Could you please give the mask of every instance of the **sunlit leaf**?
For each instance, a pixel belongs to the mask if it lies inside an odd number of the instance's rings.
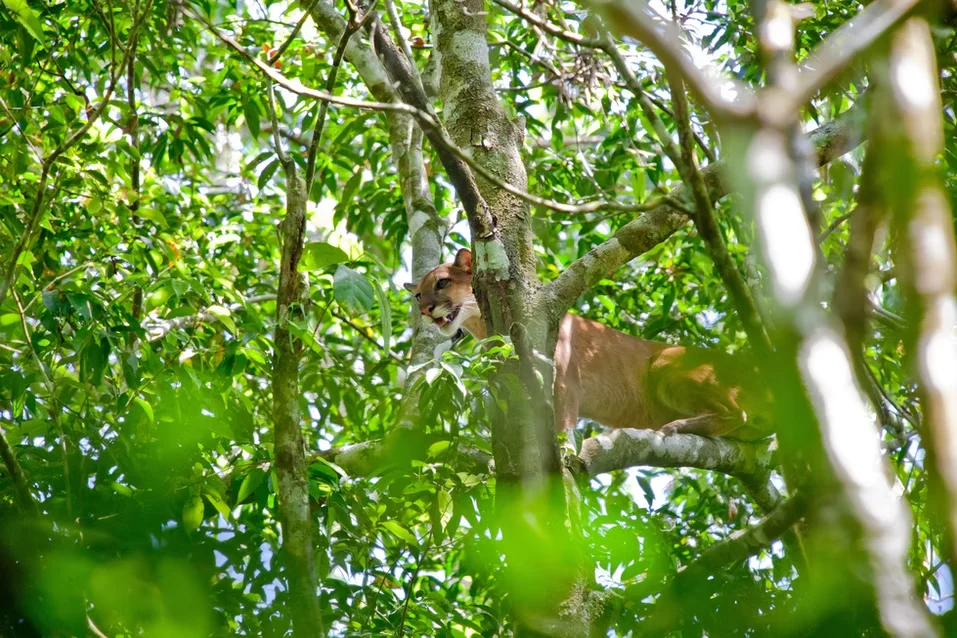
[[[42,44],[44,40],[42,25],[36,12],[31,8],[26,0],[3,0],[4,5],[12,12],[15,17],[26,29],[34,39]]]
[[[374,286],[362,274],[344,265],[339,265],[334,276],[334,292],[336,301],[348,311],[357,314],[365,312],[372,308],[375,298]]]
[[[194,493],[189,496],[184,504],[182,512],[182,519],[184,526],[187,531],[195,531],[203,521],[204,507],[202,496],[198,493]]]
[[[258,467],[255,467],[244,477],[237,496],[237,505],[245,502],[258,488],[262,483],[266,476],[266,472]]]
[[[299,266],[299,269],[304,272],[320,270],[329,266],[338,264],[348,261],[348,255],[338,247],[325,242],[310,242],[305,245]]]

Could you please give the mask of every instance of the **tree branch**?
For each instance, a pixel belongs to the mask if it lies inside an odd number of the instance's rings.
[[[6,436],[4,430],[0,427],[0,453],[5,467],[13,482],[16,492],[19,505],[22,511],[29,513],[35,513],[37,509],[37,504],[30,490],[29,481],[17,458],[15,453]]]
[[[434,148],[462,203],[472,227],[474,241],[494,237],[495,223],[475,180],[470,167],[482,172],[453,142],[436,116],[416,71],[411,66],[411,62],[400,51],[388,35],[385,25],[376,16],[371,23],[371,33],[376,53],[396,87],[402,100],[428,116],[434,124],[422,127]]]
[[[649,211],[617,231],[614,236],[592,249],[585,255],[568,266],[557,278],[545,285],[544,291],[549,297],[552,316],[562,316],[580,294],[624,264],[659,244],[687,223],[688,215],[669,204],[664,204]],[[863,111],[860,100],[853,107],[834,120],[821,126],[810,134],[810,140],[817,149],[819,165],[824,165],[854,148],[862,141],[861,122]],[[731,192],[721,175],[725,169],[725,160],[720,160],[702,169],[701,173],[711,200],[716,201]],[[680,201],[689,197],[687,184],[673,189],[671,196]]]
[[[860,570],[872,587],[864,591],[863,605],[876,607],[887,633],[899,636],[934,636],[926,606],[917,597],[906,565],[911,531],[909,510],[893,491],[881,453],[879,434],[857,378],[846,342],[822,308],[819,284],[823,267],[799,190],[800,150],[793,140],[794,114],[781,120],[767,119],[740,148],[743,152],[736,160],[762,166],[747,172],[748,189],[742,200],[755,221],[761,253],[772,279],[772,289],[779,313],[775,379],[771,380],[776,396],[792,396],[786,411],[779,409],[778,437],[786,453],[785,468],[809,466],[800,486],[810,498],[813,541],[809,558],[813,584],[836,592],[856,581],[845,574]],[[909,60],[907,86],[917,85],[938,96],[933,75],[923,60]],[[768,41],[761,46],[781,58],[792,56],[789,40],[769,37],[776,29],[758,27]],[[940,102],[935,107],[898,117],[898,122],[940,123]],[[816,565],[828,570],[835,560],[849,561],[843,575],[818,579]],[[850,556],[843,545],[853,538],[861,538],[862,553]],[[819,613],[832,615],[840,608],[833,602]],[[921,95],[923,105],[930,107],[934,99]],[[917,72],[927,72],[927,78],[912,77]],[[930,63],[933,67],[933,49],[928,45]],[[801,466],[790,462],[801,458]]]
[[[887,74],[889,85],[883,111],[889,119],[886,132],[891,138],[892,148],[883,161],[882,195],[889,203],[895,228],[895,248],[900,258],[898,280],[910,301],[911,328],[907,335],[908,350],[912,351],[924,419],[924,439],[929,450],[928,463],[938,514],[946,519],[948,538],[944,555],[953,570],[957,557],[957,450],[954,443],[957,430],[957,372],[953,369],[957,356],[957,297],[957,243],[954,236],[953,216],[937,165],[938,157],[945,149],[939,81],[930,29],[923,19],[913,18],[900,28],[892,38]],[[886,582],[890,604],[894,602],[892,583]],[[891,540],[873,533],[873,544]]]
[[[378,0],[373,0],[364,16],[360,20],[348,2],[350,17],[340,37],[331,68],[325,86],[325,92],[331,95],[335,89],[335,85],[341,63],[345,54],[346,48],[352,35],[362,28],[374,15],[374,9]],[[308,152],[305,180],[307,194],[311,193],[315,172],[316,159],[326,116],[329,102],[323,100],[320,104]]]
[[[584,440],[576,462],[571,464],[591,477],[632,467],[693,468],[718,472],[743,479],[748,476],[765,477],[769,471],[772,455],[768,445],[686,434],[665,436],[655,430],[626,428],[603,432]],[[374,474],[387,460],[378,456],[385,444],[382,439],[341,446],[319,453],[319,457],[335,463],[351,474],[359,476]],[[490,470],[491,454],[466,446],[457,448],[458,452],[468,457],[476,464],[474,469]],[[776,503],[781,497],[776,491],[761,499],[765,503]]]
[[[689,467],[720,472],[729,475],[754,474],[767,469],[770,464],[770,453],[767,445],[747,443],[718,438],[711,438],[688,434],[677,434],[666,436],[654,430],[625,428],[603,432],[583,441],[579,458],[585,471],[592,476],[636,466],[671,467]]]
[[[310,14],[308,8],[304,8],[304,12],[300,19],[296,24],[287,38],[269,59],[268,63],[271,67],[279,60],[300,32]]]
[[[398,174],[412,248],[411,274],[416,281],[440,261],[447,227],[445,219],[436,213],[429,181],[424,164],[422,152],[423,131],[412,117],[403,113],[390,112],[385,114],[390,140],[392,155]],[[366,42],[352,37],[345,48],[345,57],[354,67],[372,95],[378,100],[384,102],[395,101],[399,98],[381,63]],[[415,308],[410,308],[409,323],[413,330],[409,366],[411,371],[406,381],[407,387],[411,387],[416,377],[425,374],[428,369],[427,363],[435,358],[435,353],[447,349],[450,340],[425,322]],[[322,0],[316,0],[310,5],[313,18],[319,28],[331,38],[341,38],[347,24],[331,4]],[[418,392],[406,392],[403,397],[397,422],[399,428],[412,426],[416,422],[418,407]]]

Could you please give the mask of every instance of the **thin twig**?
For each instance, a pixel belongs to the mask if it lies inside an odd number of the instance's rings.
[[[686,51],[688,43],[678,25],[663,19],[652,10],[647,2],[633,2],[622,0],[613,0],[602,4],[595,3],[593,7],[605,16],[609,25],[613,25],[615,29],[644,43],[674,73],[678,73],[713,117],[723,120],[733,120],[750,117],[755,112],[756,102],[753,90],[739,82],[723,76],[720,85],[712,76],[714,70],[702,70]],[[734,98],[725,98],[721,84],[731,84]]]
[[[393,0],[384,0],[386,11],[392,28],[393,36],[407,57],[410,63],[414,63],[414,57],[410,46],[407,40],[402,33],[402,24]]]
[[[714,151],[703,137],[695,130],[693,130],[694,137],[699,147],[708,159],[710,164],[718,160]],[[674,119],[674,112],[665,103],[653,94],[647,93],[648,100],[659,109]]]
[[[26,342],[41,374],[46,383],[53,409],[48,409],[48,413],[56,426],[60,441],[60,449],[63,468],[63,475],[65,487],[65,499],[66,511],[68,520],[72,520],[72,498],[71,475],[69,466],[68,445],[66,434],[59,417],[60,403],[56,396],[56,386],[44,367],[43,363],[35,349],[23,306],[19,297],[14,289],[12,295],[19,314],[21,328],[24,332]]]
[[[296,24],[288,37],[276,51],[268,60],[268,65],[273,66],[278,61],[297,36],[304,25],[310,14],[311,6],[304,8],[304,12],[300,19]],[[313,5],[318,0],[312,0]]]
[[[343,106],[378,111],[389,111],[407,114],[416,118],[438,151],[449,153],[461,164],[463,169],[471,169],[491,184],[534,205],[568,214],[579,214],[604,211],[631,212],[643,212],[658,204],[621,204],[617,202],[596,202],[580,205],[566,204],[532,195],[503,181],[493,173],[478,163],[467,153],[455,144],[438,120],[426,111],[404,102],[390,103],[364,101],[334,95],[306,87],[297,80],[291,80],[247,53],[238,43],[216,30],[209,23],[187,9],[187,13],[202,23],[213,34],[280,86],[298,95]],[[468,188],[459,183],[457,190],[465,205],[469,208],[468,199],[462,195]],[[494,227],[490,220],[486,225],[489,234]],[[443,160],[443,166],[449,171],[450,164]],[[407,85],[401,82],[399,87],[407,90]],[[476,184],[474,196],[480,198]],[[426,101],[423,92],[422,101]],[[471,206],[478,205],[473,201]]]
[[[110,102],[119,79],[135,47],[136,37],[150,11],[152,0],[147,0],[145,8],[134,18],[130,36],[130,44],[124,52],[122,60],[119,65],[114,65],[111,69],[110,81],[99,104],[89,116],[84,125],[62,143],[42,162],[40,178],[37,183],[34,203],[20,239],[12,252],[6,272],[0,283],[0,305],[1,307],[8,291],[13,283],[20,256],[32,240],[32,236],[45,210],[43,206],[46,185],[55,162],[68,150],[81,139],[100,117]]]
[[[603,43],[601,38],[595,38],[583,36],[577,33],[564,29],[545,20],[528,10],[512,3],[507,0],[491,0],[496,4],[521,17],[527,22],[538,27],[543,31],[568,42],[585,47],[592,48],[602,48]]]
[[[669,70],[668,81],[671,86],[675,117],[683,157],[684,181],[690,185],[695,205],[695,213],[692,218],[699,233],[706,243],[714,265],[731,297],[742,325],[748,336],[751,346],[762,360],[771,352],[771,344],[762,324],[752,294],[731,255],[715,217],[711,198],[696,161],[687,100],[682,81],[677,75]]]
[[[350,18],[341,35],[325,87],[326,93],[331,95],[334,90],[337,77],[348,43],[353,34],[363,27],[374,14],[374,9],[378,0],[374,0],[361,20],[357,20],[357,16],[350,7]],[[311,191],[315,173],[315,164],[322,133],[328,109],[328,102],[324,101],[320,105],[308,151],[305,181],[307,195]]]
[[[399,363],[405,362],[393,352],[388,350],[373,337],[372,335],[368,334],[367,330],[353,322],[349,318],[335,310],[331,310],[330,314],[334,317],[345,323],[355,330],[358,334],[384,352],[395,361]]]
[[[841,215],[831,222],[826,229],[819,234],[816,241],[820,244],[824,241],[839,228],[843,225],[843,223],[852,217],[857,209],[855,208],[848,212]]]

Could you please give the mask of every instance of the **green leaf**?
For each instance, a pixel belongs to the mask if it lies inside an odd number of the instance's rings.
[[[309,242],[304,248],[299,266],[299,270],[305,272],[310,272],[323,269],[329,266],[348,261],[348,255],[341,249],[326,242]]]
[[[279,166],[279,160],[277,159],[266,165],[259,177],[257,183],[258,190],[262,190],[272,177],[278,168]]]
[[[339,199],[339,203],[338,207],[348,207],[353,203],[352,200],[357,190],[361,183],[362,177],[362,169],[355,172],[349,179],[344,187]]]
[[[450,447],[451,441],[447,440],[442,440],[434,443],[430,445],[427,451],[427,458],[432,459],[446,451]]]
[[[382,522],[382,527],[398,538],[413,546],[417,546],[418,542],[415,536],[406,528],[396,521],[392,520]]]
[[[143,411],[147,418],[150,423],[154,422],[154,413],[150,403],[143,399],[139,397],[135,397],[134,401]]]
[[[438,511],[440,515],[442,528],[446,529],[449,521],[453,514],[453,501],[450,493],[444,489],[437,490],[437,503]]]
[[[266,472],[260,468],[256,467],[246,474],[240,487],[237,499],[237,504],[242,504],[253,495],[265,478]]]
[[[111,483],[112,490],[118,494],[123,496],[130,497],[133,495],[133,490],[128,486],[115,481]]]
[[[222,496],[211,489],[204,487],[203,494],[210,503],[222,516],[228,520],[231,516],[231,510],[222,497]]]
[[[254,138],[258,137],[260,132],[260,113],[258,105],[254,100],[246,99],[242,100],[244,117],[246,124]]]
[[[149,206],[144,206],[137,209],[136,214],[137,216],[154,222],[162,228],[168,228],[168,223],[163,213]]]
[[[226,307],[219,305],[213,305],[207,308],[207,311],[214,316],[228,328],[234,335],[238,335],[238,331],[234,322],[231,317],[231,311]]]
[[[42,25],[36,12],[28,5],[27,0],[3,0],[4,5],[14,14],[15,18],[19,21],[35,40],[42,44],[44,40]]]
[[[391,355],[390,345],[392,330],[391,307],[389,301],[387,292],[379,286],[374,286],[374,290],[378,301],[380,312],[380,320],[383,337],[383,346],[387,356]]]
[[[334,295],[337,302],[347,310],[356,314],[368,311],[373,305],[375,294],[373,285],[360,273],[348,267],[341,265],[337,268],[334,277]]]
[[[202,522],[203,518],[204,508],[202,497],[197,493],[193,493],[187,499],[183,507],[182,516],[183,524],[188,532],[196,530]]]

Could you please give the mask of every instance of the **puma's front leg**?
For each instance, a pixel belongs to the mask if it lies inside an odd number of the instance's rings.
[[[565,432],[567,437],[565,446],[570,453],[577,454],[574,443],[574,431],[577,424],[582,397],[582,388],[579,369],[572,353],[569,341],[570,335],[561,333],[567,332],[567,326],[563,324],[559,339],[556,348],[554,361],[555,365],[554,373],[553,398],[555,427],[557,432]]]
[[[693,434],[704,436],[721,436],[735,429],[738,424],[738,419],[730,415],[705,414],[696,417],[674,420],[662,426],[659,430],[665,437],[676,433]]]

